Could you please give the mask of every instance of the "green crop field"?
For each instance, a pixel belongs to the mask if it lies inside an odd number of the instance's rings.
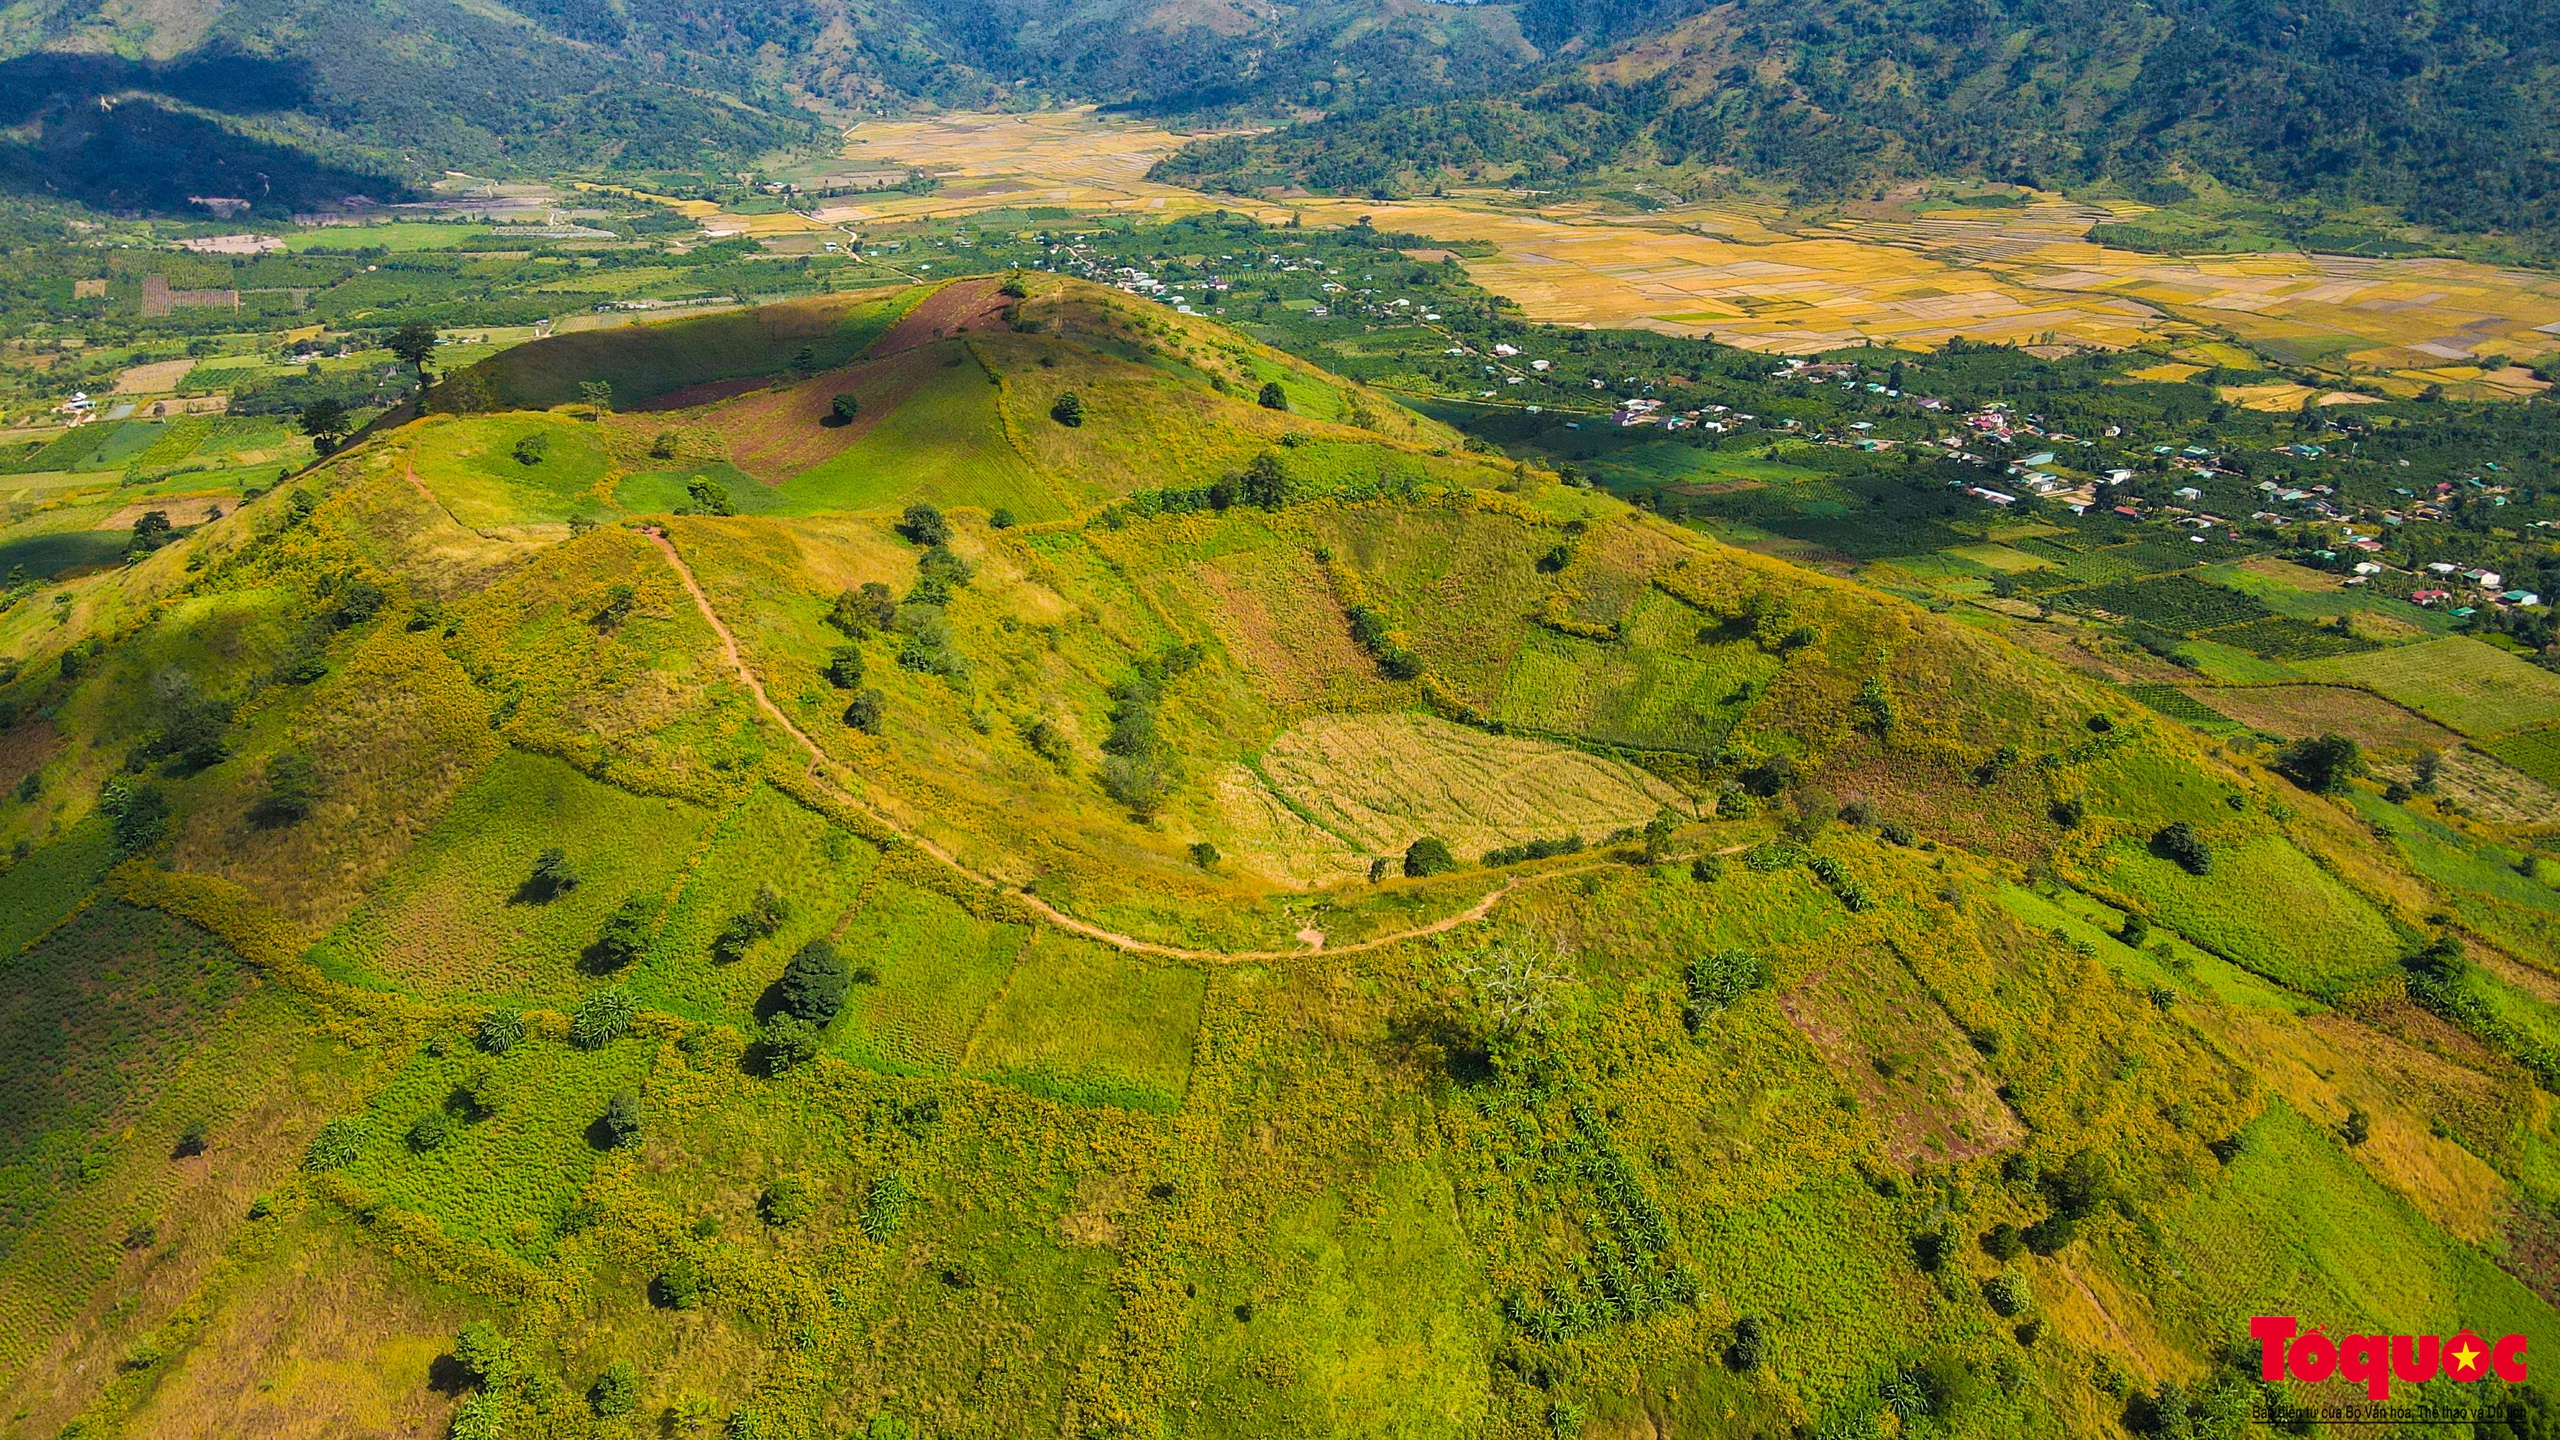
[[[2560,720],[2560,680],[2498,649],[2466,637],[2451,637],[2362,655],[2304,662],[2299,668],[2315,677],[2362,684],[2469,737],[2491,737]]]
[[[2332,993],[2391,971],[2406,943],[2372,907],[2280,837],[2264,837],[2219,849],[2210,875],[2197,876],[2124,842],[2110,849],[2094,872],[2103,883],[2184,936],[2267,978],[2313,994]]]
[[[2482,747],[2490,754],[2548,786],[2560,788],[2560,728],[2545,728],[2507,734],[2486,742]]]
[[[2461,734],[2534,769],[2543,668],[2243,550],[2086,515],[1985,510],[1924,446],[1860,449],[1831,423],[1903,424],[1888,387],[1809,387],[1764,355],[1519,326],[1578,389],[1718,385],[1794,431],[1630,433],[1582,410],[1410,411],[1362,381],[1480,383],[1401,310],[1432,303],[1453,336],[1512,324],[1402,237],[1266,264],[1246,220],[1083,218],[1044,241],[988,230],[974,278],[460,348],[427,401],[268,486],[168,489],[279,442],[279,418],[130,426],[0,496],[11,544],[95,534],[117,546],[94,572],[11,580],[0,615],[0,1125],[0,1440],[149,1435],[830,1436],[1983,1437],[2221,1433],[2149,1417],[2252,1401],[2246,1317],[2559,1340],[2542,1209],[2560,1192],[2555,871],[2526,779],[2492,797]],[[775,239],[384,260],[332,305],[503,274],[563,297],[813,279],[778,199],[753,214]],[[2193,386],[2077,384],[2079,360],[1971,346],[1904,358],[1911,387],[2102,412]],[[1236,275],[1213,299],[1250,328],[1054,273],[1091,255]],[[2370,753],[2317,795],[2268,741],[2336,731]],[[877,254],[948,274],[934,220]],[[1338,317],[1350,375],[1306,358]],[[861,203],[940,205],[972,180]]]

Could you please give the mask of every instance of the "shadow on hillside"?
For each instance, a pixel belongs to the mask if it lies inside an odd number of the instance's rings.
[[[337,166],[294,148],[237,131],[206,115],[249,116],[301,110],[313,101],[313,83],[304,64],[211,49],[161,64],[111,55],[38,53],[0,62],[0,127],[11,134],[0,146],[0,194],[74,201],[105,210],[213,218],[217,210],[198,201],[219,198],[243,201],[251,211],[278,214],[365,197],[379,202],[410,198],[408,188],[396,179]]]

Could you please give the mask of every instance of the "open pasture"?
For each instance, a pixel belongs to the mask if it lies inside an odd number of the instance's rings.
[[[1032,933],[1003,988],[967,1045],[966,1069],[1057,1099],[1165,1112],[1179,1107],[1189,1087],[1193,1045],[1207,984],[1199,970],[1144,959],[1044,927]]]

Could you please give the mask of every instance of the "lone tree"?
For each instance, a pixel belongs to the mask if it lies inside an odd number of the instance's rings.
[[[637,1139],[643,1131],[639,1097],[632,1090],[621,1090],[610,1097],[600,1121],[601,1134],[609,1141],[609,1148],[620,1148]]]
[[[899,530],[915,544],[928,548],[946,545],[953,534],[948,520],[939,509],[929,503],[917,502],[906,507]]]
[[[859,400],[853,393],[839,392],[832,397],[828,416],[822,423],[838,427],[849,425],[859,412]]]
[[[437,332],[433,326],[422,322],[411,322],[394,331],[387,342],[387,348],[398,361],[415,367],[422,385],[427,382],[428,364],[438,343]]]
[[[537,857],[527,889],[540,898],[550,899],[577,887],[581,878],[563,849],[555,846],[544,849]]]
[[[608,918],[596,944],[596,953],[602,969],[619,969],[639,959],[650,941],[654,908],[645,896],[635,894],[626,898]]]
[[[1438,837],[1426,836],[1413,841],[1404,856],[1403,871],[1407,877],[1422,878],[1444,874],[1456,868],[1456,860],[1447,843]]]
[[[2274,767],[2305,789],[2319,794],[2334,794],[2345,790],[2351,778],[2364,772],[2365,765],[2360,747],[2355,740],[2332,733],[2297,740],[2281,749]]]
[[[844,1003],[850,984],[850,973],[834,946],[823,937],[809,941],[788,962],[780,982],[780,1002],[784,1012],[813,1025],[822,1026],[832,1020]]]
[[[325,396],[311,402],[303,408],[298,421],[300,431],[314,441],[316,451],[323,456],[333,453],[353,430],[353,419],[346,406],[337,399]]]
[[[1054,402],[1050,412],[1056,422],[1069,427],[1078,427],[1084,422],[1085,406],[1077,393],[1070,391],[1064,393]]]
[[[589,380],[580,382],[581,401],[588,407],[590,421],[600,420],[603,414],[612,407],[612,387],[610,382],[601,380]]]
[[[1261,387],[1258,396],[1258,404],[1263,408],[1285,412],[1291,408],[1285,391],[1277,380],[1265,382]]]

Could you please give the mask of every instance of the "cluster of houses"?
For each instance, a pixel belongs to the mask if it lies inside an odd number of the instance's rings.
[[[2409,597],[2413,603],[2425,606],[2453,606],[2451,613],[2458,617],[2474,614],[2475,606],[2453,604],[2461,597],[2453,587],[2459,586],[2468,592],[2475,592],[2482,602],[2502,608],[2538,605],[2542,603],[2538,593],[2521,587],[2501,589],[2505,578],[2500,573],[2476,567],[2465,567],[2449,562],[2430,562],[2421,568],[2437,578],[2434,586],[2413,591]]]

